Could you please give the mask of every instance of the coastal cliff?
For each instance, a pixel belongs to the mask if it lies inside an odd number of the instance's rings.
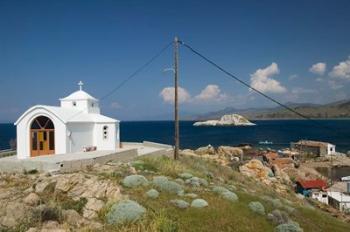
[[[226,115],[222,116],[219,120],[209,120],[200,122],[196,122],[192,125],[197,126],[250,126],[257,125],[251,122],[247,119],[240,115],[236,114],[229,114],[231,115]]]

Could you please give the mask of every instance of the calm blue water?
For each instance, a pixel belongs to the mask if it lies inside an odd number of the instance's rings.
[[[330,131],[309,121],[297,120],[272,120],[270,121],[256,121],[257,126],[247,127],[193,127],[191,121],[184,121],[180,123],[180,140],[182,148],[194,148],[210,144],[214,146],[223,145],[236,145],[242,143],[249,143],[257,146],[259,141],[271,141],[275,144],[268,147],[277,148],[289,147],[290,142],[302,139],[310,139],[330,142],[337,145],[336,150],[344,152],[350,150],[350,120],[320,120],[319,123],[333,130]],[[169,144],[173,144],[173,122],[169,121],[147,121],[143,122],[121,122],[121,141],[141,141],[145,140]],[[16,134],[15,127],[11,124],[0,124],[0,150],[9,147],[8,142],[11,138],[15,138]]]

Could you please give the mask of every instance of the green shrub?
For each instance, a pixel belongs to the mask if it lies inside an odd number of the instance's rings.
[[[66,198],[63,202],[62,200],[61,205],[62,209],[66,210],[71,209],[77,211],[78,213],[82,213],[83,209],[87,202],[87,199],[83,197],[76,201],[75,201],[69,198]]]
[[[192,201],[191,206],[191,207],[198,208],[202,208],[208,206],[207,200],[206,202],[204,199],[196,199]]]
[[[182,192],[183,192],[183,187],[179,184],[178,183],[173,181],[169,181],[167,177],[162,176],[158,176],[153,178],[153,183],[160,191],[164,191],[165,192],[178,194]]]
[[[295,223],[288,223],[279,225],[275,228],[275,232],[303,232],[303,230],[304,229],[300,228],[299,224]]]
[[[157,190],[153,189],[150,190],[146,192],[146,196],[149,198],[154,199],[158,198],[159,194],[159,192]]]
[[[120,202],[113,204],[110,210],[107,214],[106,216],[106,220],[108,224],[113,224],[117,225],[127,223],[131,223],[135,222],[141,218],[146,211],[147,210],[136,202],[131,200],[125,200]]]
[[[253,201],[255,202],[250,202],[248,205],[251,210],[256,213],[263,215],[265,215],[265,209],[263,205],[259,202],[257,201]]]
[[[127,176],[123,179],[122,183],[124,186],[132,188],[133,187],[142,186],[146,186],[150,183],[148,181],[144,176],[140,175],[129,175],[131,176]]]
[[[60,208],[56,206],[50,206],[42,205],[38,207],[33,211],[33,220],[35,220],[41,222],[41,223],[47,221],[56,221],[61,222],[62,220],[62,213]]]
[[[174,199],[176,200],[170,200],[170,204],[171,203],[177,207],[183,209],[187,208],[189,207],[189,203],[183,200],[179,199]]]

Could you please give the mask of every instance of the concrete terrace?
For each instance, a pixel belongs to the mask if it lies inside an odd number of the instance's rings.
[[[103,151],[81,152],[65,154],[58,154],[28,158],[30,159],[19,160],[16,156],[11,156],[0,158],[0,172],[21,172],[35,170],[42,172],[68,172],[77,171],[97,163],[102,164],[113,161],[114,162],[127,162],[137,157],[147,155],[171,155],[173,152],[172,146],[144,141],[143,143],[132,143],[126,142],[122,143],[120,148],[116,151]]]

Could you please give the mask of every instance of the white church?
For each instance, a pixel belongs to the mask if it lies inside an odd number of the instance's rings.
[[[120,144],[119,129],[119,121],[115,119],[101,115],[98,100],[82,90],[83,84],[80,80],[79,85],[79,90],[60,100],[60,106],[35,105],[22,114],[15,123],[17,130],[17,159],[24,159],[44,155],[62,154],[95,150],[116,151]]]

